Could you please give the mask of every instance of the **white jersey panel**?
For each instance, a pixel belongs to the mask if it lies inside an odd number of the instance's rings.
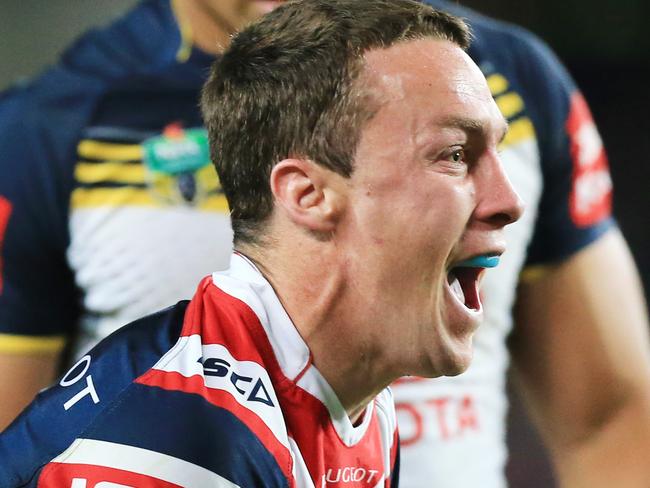
[[[193,296],[197,283],[210,271],[228,268],[232,244],[232,232],[227,214],[198,210],[189,206],[147,207],[126,206],[75,209],[71,211],[70,220],[71,242],[66,256],[75,274],[77,286],[85,292],[83,300],[85,310],[75,351],[75,357],[87,350],[102,338],[124,325],[138,318]]]

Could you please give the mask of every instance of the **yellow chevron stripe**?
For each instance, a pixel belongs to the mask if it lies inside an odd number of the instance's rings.
[[[510,123],[508,133],[498,149],[502,150],[508,146],[516,144],[524,140],[535,138],[535,130],[530,118],[524,117]]]
[[[221,187],[219,179],[214,167],[211,163],[199,169],[196,173],[197,180],[203,184],[207,188],[219,188]]]
[[[524,109],[524,103],[522,98],[518,94],[514,92],[510,92],[500,96],[496,97],[496,102],[501,112],[505,118],[511,118],[520,112]]]
[[[509,85],[508,80],[502,75],[497,73],[491,75],[486,78],[490,91],[493,96],[500,94],[504,92],[508,89]]]
[[[92,189],[78,188],[73,191],[71,199],[71,207],[74,209],[87,208],[110,207],[136,206],[141,207],[164,207],[168,205],[156,199],[148,190],[131,187],[123,187],[121,188],[98,188]],[[227,201],[224,195],[220,194],[208,197],[197,205],[199,210],[214,211],[224,213],[229,213]]]
[[[145,182],[145,170],[143,166],[139,165],[128,165],[117,162],[109,162],[97,164],[79,162],[75,168],[75,178],[78,182],[85,183],[95,183],[109,181],[124,183],[137,183],[141,184]]]
[[[219,195],[214,195],[207,198],[202,202],[198,206],[199,209],[203,210],[229,214],[230,210],[228,205],[227,200],[223,194],[217,194]]]
[[[66,340],[64,336],[23,336],[11,334],[0,334],[0,353],[21,354],[54,353],[58,353],[64,348]]]
[[[93,189],[79,188],[75,189],[72,193],[71,200],[71,205],[72,209],[95,207],[143,206],[160,207],[162,203],[154,199],[148,190],[132,187],[123,187],[119,188],[97,188]]]
[[[131,160],[141,160],[143,157],[143,150],[141,146],[136,144],[120,144],[100,142],[91,140],[82,140],[78,146],[78,155],[82,158],[118,161]]]

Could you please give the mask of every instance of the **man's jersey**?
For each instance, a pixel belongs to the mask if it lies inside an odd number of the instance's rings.
[[[23,352],[59,349],[65,336],[81,332],[80,353],[118,327],[191,296],[197,283],[209,271],[223,269],[228,265],[232,242],[227,204],[208,156],[207,141],[198,106],[199,92],[213,58],[189,46],[182,36],[169,0],[147,1],[107,28],[86,34],[65,53],[59,63],[34,81],[6,92],[0,101],[0,352]]]
[[[512,327],[511,309],[518,280],[532,279],[542,265],[561,261],[594,241],[611,227],[611,185],[605,152],[586,103],[568,74],[547,47],[532,35],[520,28],[492,20],[447,2],[434,0],[428,3],[466,18],[475,36],[468,53],[484,72],[495,100],[509,124],[509,131],[500,149],[502,162],[514,186],[527,205],[521,220],[505,228],[507,250],[496,269],[488,270],[482,286],[484,321],[474,337],[474,358],[468,371],[456,377],[430,380],[407,378],[393,385],[402,445],[401,486],[410,488],[463,487],[499,488],[506,485],[504,469],[507,458],[505,427],[507,400],[505,393],[505,375],[509,360],[505,341]]]
[[[271,287],[251,262],[235,253],[229,271],[216,273],[202,281],[193,299],[122,328],[84,356],[66,373],[56,386],[40,394],[35,402],[0,437],[0,486],[88,488],[104,486],[143,487],[312,487],[397,487],[398,447],[395,413],[390,389],[383,390],[367,407],[359,424],[353,425],[332,389],[312,363],[310,352]]]

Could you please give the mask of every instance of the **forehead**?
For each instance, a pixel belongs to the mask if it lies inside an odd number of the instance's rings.
[[[364,55],[365,67],[363,75],[365,84],[381,108],[398,110],[404,115],[421,113],[421,117],[430,121],[462,118],[492,125],[500,129],[505,123],[491,95],[484,77],[480,70],[462,49],[450,41],[425,38],[396,44],[388,48],[371,50]]]

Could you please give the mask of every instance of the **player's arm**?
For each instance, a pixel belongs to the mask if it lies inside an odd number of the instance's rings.
[[[65,250],[68,244],[67,213],[72,166],[62,164],[55,155],[65,141],[49,133],[49,126],[59,127],[54,121],[50,121],[46,110],[34,105],[32,94],[26,88],[13,90],[0,96],[0,432],[31,401],[38,391],[52,382],[56,373],[57,363],[64,344],[63,338],[76,322],[79,301],[71,272],[65,259]],[[74,143],[70,143],[72,154],[69,159],[74,161]]]
[[[35,338],[5,335],[0,334],[0,405],[0,433],[19,414],[26,405],[30,403],[38,391],[50,385],[56,377],[63,343],[63,338]]]
[[[521,285],[516,308],[517,330],[511,343],[516,374],[532,414],[551,452],[561,486],[598,488],[615,486],[636,487],[650,486],[650,465],[647,458],[650,447],[650,352],[646,309],[636,269],[625,242],[617,230],[612,229],[598,240],[560,264],[547,268],[542,275]]]
[[[650,464],[646,461],[650,447],[650,354],[647,313],[637,273],[626,244],[611,220],[611,186],[606,155],[588,106],[570,76],[547,46],[530,35],[523,34],[513,45],[519,56],[539,145],[544,184],[534,236],[529,248],[527,265],[544,265],[545,274],[521,282],[515,313],[516,323],[512,343],[514,365],[527,402],[551,453],[562,486],[595,488],[617,486],[650,487]]]

